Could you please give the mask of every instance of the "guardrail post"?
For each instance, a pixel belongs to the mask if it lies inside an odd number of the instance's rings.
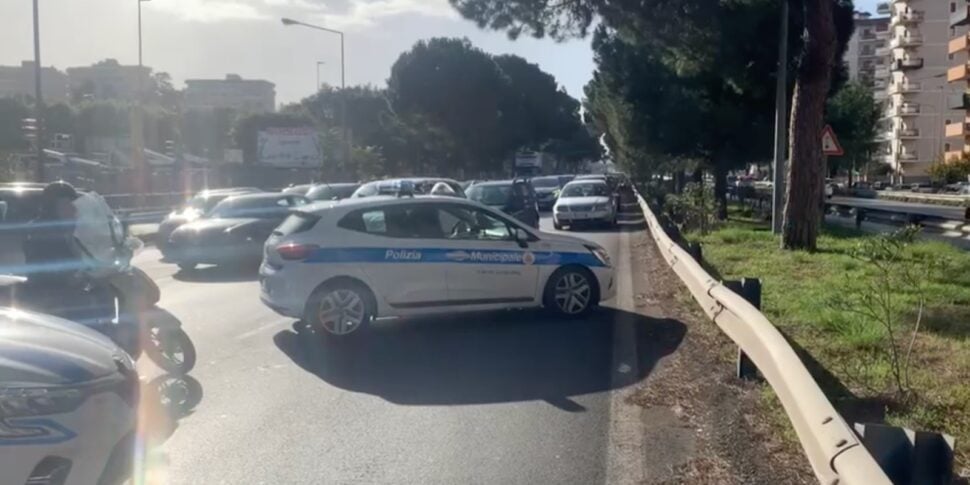
[[[756,278],[744,278],[740,281],[733,280],[723,281],[724,286],[738,294],[758,309],[761,310],[761,302],[762,288],[760,280]],[[738,378],[744,380],[754,380],[758,378],[758,372],[757,368],[747,355],[738,347],[736,373]]]
[[[894,484],[931,485],[946,485],[952,482],[954,440],[952,436],[939,433],[915,431],[905,428],[879,424],[862,424],[856,423],[854,427],[865,447]]]
[[[865,218],[865,210],[860,208],[855,208],[855,225],[856,229],[861,229],[862,223]]]
[[[970,206],[969,206],[965,208],[964,217],[964,219],[970,221]]]
[[[696,261],[700,263],[703,261],[702,247],[701,247],[700,243],[690,242],[687,247],[687,251],[692,257]]]

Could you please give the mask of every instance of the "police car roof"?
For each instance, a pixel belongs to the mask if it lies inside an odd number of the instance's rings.
[[[337,201],[319,201],[299,207],[296,211],[316,214],[336,209],[350,210],[399,203],[424,203],[447,202],[482,207],[480,204],[461,197],[429,195],[419,195],[402,197],[385,195],[342,199]]]
[[[502,186],[514,184],[515,180],[493,180],[491,181],[485,181],[476,183],[475,186]]]

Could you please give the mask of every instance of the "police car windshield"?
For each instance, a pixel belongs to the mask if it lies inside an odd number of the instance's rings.
[[[539,177],[531,179],[532,185],[537,188],[555,188],[559,187],[559,177]]]
[[[511,193],[511,185],[475,185],[467,190],[467,194],[468,198],[486,205],[504,205],[508,200]]]
[[[569,183],[563,190],[562,197],[580,197],[603,196],[608,196],[608,187],[603,183]]]

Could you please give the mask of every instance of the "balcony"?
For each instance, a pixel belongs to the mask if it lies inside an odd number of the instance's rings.
[[[873,74],[875,79],[887,79],[890,75],[890,71],[888,67],[881,67],[874,69]]]
[[[948,96],[946,100],[947,102],[946,106],[948,109],[959,110],[970,110],[970,95],[963,93],[959,94],[952,94]]]
[[[892,83],[889,88],[889,92],[892,94],[911,93],[920,91],[922,87],[920,82],[909,81],[911,82],[906,82]]]
[[[887,91],[883,90],[874,90],[873,93],[873,99],[877,101],[883,101],[889,98],[889,94]]]
[[[948,54],[955,54],[959,52],[966,51],[970,45],[970,34],[965,34],[958,37],[951,39],[948,43]]]
[[[945,130],[945,137],[949,138],[958,137],[964,137],[970,134],[970,130],[968,130],[968,123],[964,121],[947,124]]]
[[[915,128],[900,128],[896,130],[895,135],[897,139],[912,139],[919,138],[920,134],[920,130]]]
[[[968,63],[964,63],[964,64],[949,68],[947,71],[947,81],[952,82],[970,79],[970,69],[968,69]]]
[[[909,35],[896,36],[892,39],[890,43],[890,48],[898,48],[915,47],[923,44],[923,36],[919,34],[913,34]]]
[[[914,116],[920,114],[920,105],[916,103],[905,103],[895,107],[893,111],[893,116]]]
[[[911,57],[913,58],[896,59],[893,65],[893,70],[901,71],[908,70],[912,70],[919,69],[923,67],[924,62],[923,58],[917,57]]]
[[[903,11],[905,12],[900,12],[893,16],[890,21],[890,26],[893,27],[899,25],[907,25],[922,22],[924,18],[924,13],[921,11]]]
[[[896,155],[897,160],[902,161],[915,161],[919,159],[918,153],[914,152],[901,152]]]
[[[885,39],[889,39],[891,35],[892,30],[886,29],[888,30],[876,31],[875,34],[876,39],[885,40]]]
[[[879,47],[874,50],[874,56],[879,57],[887,57],[892,53],[892,49],[889,47]]]
[[[965,153],[961,150],[953,150],[945,152],[944,157],[944,162],[951,162],[959,160],[965,156]]]
[[[892,9],[889,2],[879,2],[876,7],[877,14],[882,15],[889,15],[892,11]]]
[[[950,26],[953,27],[965,25],[970,24],[970,5],[964,5],[962,6],[958,6],[956,11],[950,14],[949,20],[950,22]]]

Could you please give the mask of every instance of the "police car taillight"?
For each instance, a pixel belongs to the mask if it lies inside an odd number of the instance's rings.
[[[307,259],[312,253],[319,249],[319,246],[311,244],[304,244],[288,243],[277,246],[276,250],[283,260],[297,261]]]

